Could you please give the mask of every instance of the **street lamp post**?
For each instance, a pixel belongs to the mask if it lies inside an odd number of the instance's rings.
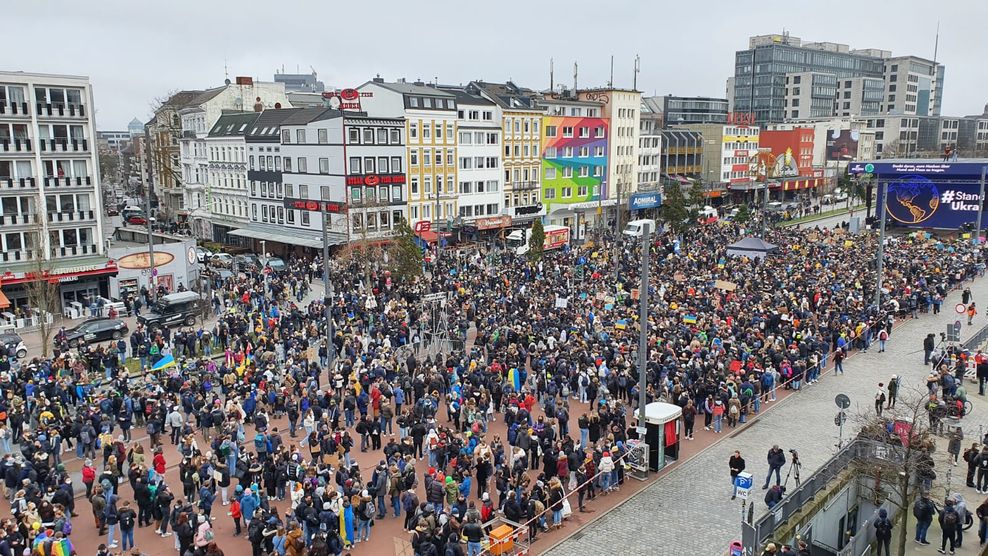
[[[646,377],[648,326],[649,253],[650,245],[651,225],[647,222],[643,227],[642,244],[641,282],[639,288],[639,351],[638,360],[639,382],[639,404],[638,427],[641,428],[645,427],[645,405],[647,384]],[[640,435],[640,439],[644,440],[644,435]]]
[[[333,323],[331,306],[333,301],[333,290],[330,275],[329,250],[329,239],[328,234],[330,213],[325,210],[325,204],[323,204],[322,219],[323,249],[322,247],[324,291],[324,313],[327,321],[326,334],[328,367],[331,367],[335,359],[335,347],[333,343]]]
[[[879,185],[879,197],[882,201],[880,207],[881,211],[879,243],[878,249],[876,290],[875,295],[875,299],[876,311],[879,311],[881,307],[881,292],[883,279],[884,261],[884,247],[886,231],[886,218],[887,212],[885,200],[885,195],[887,195],[887,185],[882,181]]]

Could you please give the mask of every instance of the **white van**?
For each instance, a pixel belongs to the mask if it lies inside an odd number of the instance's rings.
[[[644,234],[644,229],[646,225],[650,226],[650,229],[654,234],[657,229],[655,220],[649,219],[639,219],[628,222],[622,234],[632,237],[640,237]]]

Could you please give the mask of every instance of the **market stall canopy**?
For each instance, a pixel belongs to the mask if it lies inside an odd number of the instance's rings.
[[[668,422],[677,420],[682,414],[682,408],[675,404],[671,404],[662,402],[654,402],[645,405],[645,419],[647,423],[661,425]]]
[[[759,238],[751,237],[746,237],[728,246],[727,254],[730,256],[745,256],[754,259],[766,257],[770,253],[777,251],[777,246],[769,243]]]

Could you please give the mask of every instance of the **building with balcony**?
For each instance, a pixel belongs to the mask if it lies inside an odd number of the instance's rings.
[[[229,237],[228,233],[240,227],[248,222],[248,184],[247,173],[248,163],[245,137],[259,116],[259,112],[235,112],[221,115],[207,135],[205,145],[208,161],[208,172],[204,198],[209,212],[208,223],[212,225],[210,238],[217,242],[239,244],[239,239]]]
[[[605,191],[606,198],[614,199],[618,208],[623,207],[630,195],[636,191],[638,176],[638,161],[637,151],[639,147],[640,127],[641,93],[633,90],[606,87],[580,90],[577,97],[582,100],[601,103],[601,116],[608,120],[608,163],[606,169],[607,177]]]
[[[99,297],[109,296],[108,276],[116,273],[116,267],[106,256],[102,224],[103,216],[93,118],[93,94],[89,78],[19,72],[0,72],[0,289],[0,327],[28,325],[33,317],[27,284],[38,279],[58,280],[61,306],[53,309],[59,311],[73,303],[87,304]]]
[[[760,131],[759,126],[711,124],[695,124],[687,127],[691,131],[699,132],[703,136],[702,147],[703,162],[701,166],[703,184],[726,184],[728,191],[744,191],[753,184],[753,177],[749,170],[749,163],[758,152]]]
[[[503,213],[511,220],[511,224],[526,224],[546,214],[541,198],[541,177],[542,173],[541,146],[541,126],[546,107],[539,104],[540,94],[533,90],[520,87],[509,81],[505,83],[494,83],[475,81],[470,84],[477,87],[480,95],[496,104],[500,110],[502,122],[502,163],[504,180],[503,187]]]
[[[724,98],[700,97],[684,97],[667,95],[662,97],[653,97],[660,103],[664,121],[669,125],[674,125],[712,123],[727,123],[728,113],[728,99]]]
[[[501,219],[504,201],[503,193],[502,116],[500,108],[496,103],[481,95],[479,87],[472,84],[463,87],[440,87],[455,97],[457,105],[457,169],[458,215],[455,222],[462,231],[473,236],[482,231],[503,227],[510,219]]]
[[[661,136],[660,149],[660,166],[662,170],[661,180],[665,183],[676,183],[685,184],[694,179],[702,179],[701,175],[704,167],[703,152],[704,140],[702,134],[698,131],[686,129],[663,129],[659,131]]]
[[[457,101],[455,95],[420,82],[409,83],[402,79],[396,82],[386,82],[379,77],[358,87],[361,108],[376,117],[404,118],[406,129],[408,192],[407,200],[409,221],[414,230],[419,222],[429,222],[432,229],[448,228],[458,215],[457,140]],[[438,233],[419,225],[418,229],[424,241],[436,241]]]

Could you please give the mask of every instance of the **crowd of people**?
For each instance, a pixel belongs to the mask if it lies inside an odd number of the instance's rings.
[[[305,302],[321,272],[320,261],[296,258],[278,275],[242,274],[216,281],[208,297],[216,320],[195,328],[136,328],[129,339],[21,360],[0,353],[0,434],[4,488],[13,513],[0,532],[0,556],[71,537],[72,528],[94,526],[76,516],[90,513],[109,550],[133,548],[134,529],[150,525],[161,537],[172,536],[180,555],[221,555],[212,523],[230,518],[256,555],[339,554],[369,539],[376,520],[399,519],[416,555],[479,554],[493,518],[506,520],[532,539],[563,524],[568,514],[624,485],[627,455],[634,444],[640,372],[631,355],[637,350],[638,243],[626,240],[615,258],[613,250],[576,246],[549,252],[536,264],[501,249],[445,250],[430,257],[421,278],[399,279],[372,261],[356,258],[333,262],[334,296]],[[939,309],[948,290],[985,271],[983,248],[967,243],[898,237],[887,246],[882,304],[873,306],[875,237],[832,230],[774,229],[767,238],[779,251],[755,260],[727,255],[727,246],[743,233],[736,224],[715,223],[694,227],[680,238],[660,233],[652,243],[645,401],[666,401],[683,407],[684,439],[691,440],[699,418],[712,435],[740,425],[776,398],[778,388],[799,390],[813,384],[831,360],[841,373],[848,353],[888,340],[894,318],[914,318]],[[423,301],[428,294],[442,294],[453,350],[429,350],[434,314]],[[69,448],[82,460],[86,502],[75,501],[76,488],[62,460]],[[371,452],[378,464],[361,469],[355,454]],[[326,341],[325,302],[330,304],[334,334]],[[180,482],[166,481],[166,470],[177,463]],[[132,377],[127,362],[136,359],[145,372]],[[173,445],[180,461],[165,461]],[[152,371],[170,356],[175,363]]]

